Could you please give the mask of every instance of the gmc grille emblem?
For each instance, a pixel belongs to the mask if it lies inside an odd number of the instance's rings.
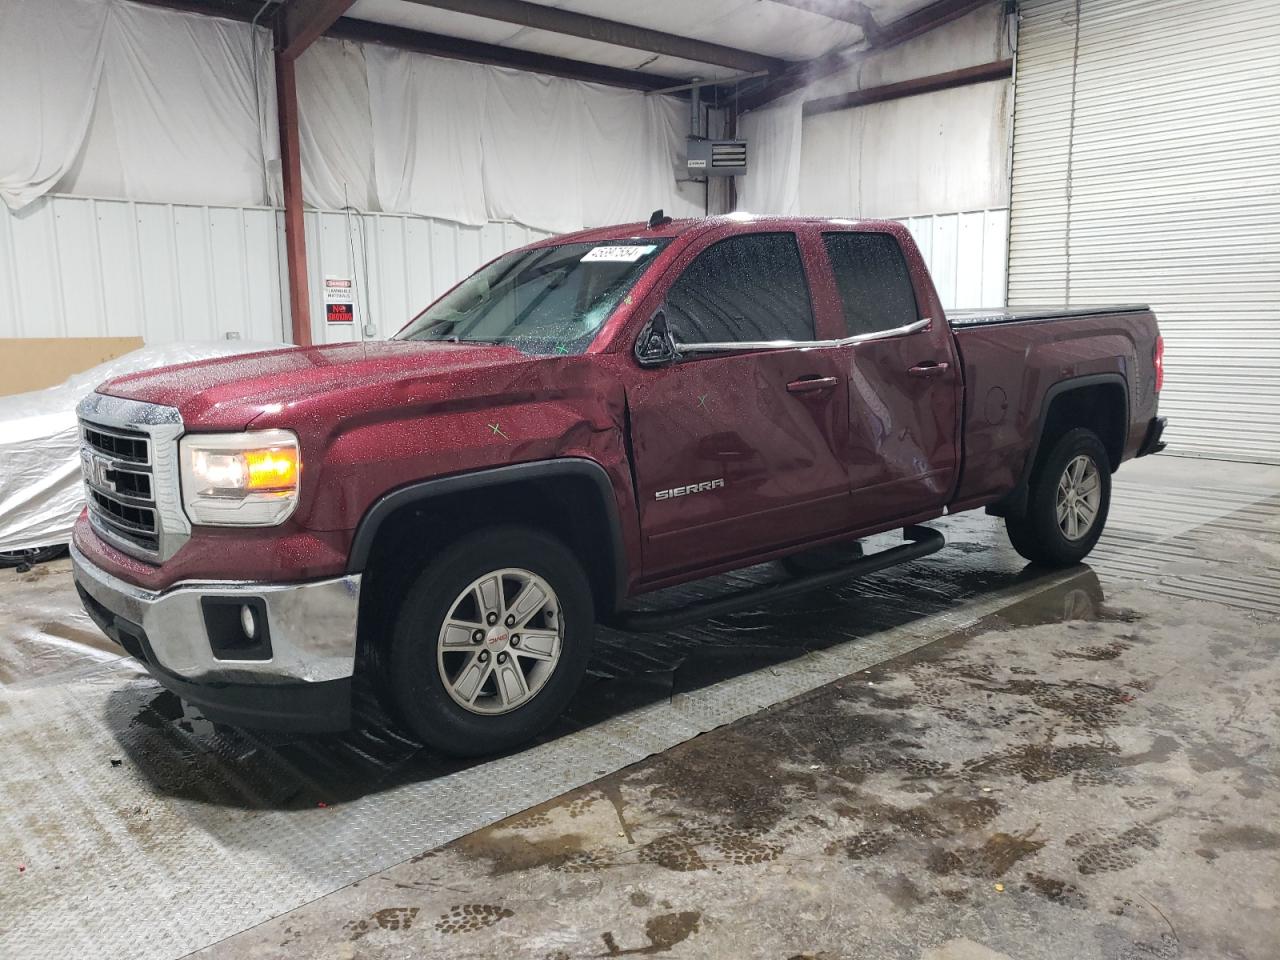
[[[110,461],[91,453],[81,452],[82,472],[87,482],[91,485],[110,491],[115,492],[116,488],[111,468]]]

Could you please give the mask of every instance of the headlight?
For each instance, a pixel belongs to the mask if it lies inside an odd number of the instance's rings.
[[[181,439],[179,449],[183,500],[186,512],[194,524],[237,526],[269,526],[281,523],[292,513],[297,503],[301,464],[297,437],[289,431],[274,429],[233,434],[189,434]]]

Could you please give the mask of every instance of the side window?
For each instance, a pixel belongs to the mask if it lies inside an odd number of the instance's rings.
[[[905,326],[919,319],[918,307],[905,259],[896,239],[891,234],[866,232],[839,232],[822,234],[842,302],[849,336],[856,336]]]
[[[815,329],[807,282],[794,233],[770,233],[735,236],[718,242],[698,255],[671,288],[666,303],[668,323],[677,340],[686,343],[706,343],[785,340],[809,341],[815,339]]]

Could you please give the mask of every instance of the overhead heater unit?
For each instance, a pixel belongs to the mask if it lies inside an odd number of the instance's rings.
[[[747,142],[743,140],[717,140],[693,137],[687,139],[687,169],[692,176],[728,176],[741,175],[747,173]]]

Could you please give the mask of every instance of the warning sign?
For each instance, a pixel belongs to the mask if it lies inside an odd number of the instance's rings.
[[[324,281],[324,298],[326,321],[330,323],[354,323],[354,289],[352,280],[346,278],[326,277]]]

